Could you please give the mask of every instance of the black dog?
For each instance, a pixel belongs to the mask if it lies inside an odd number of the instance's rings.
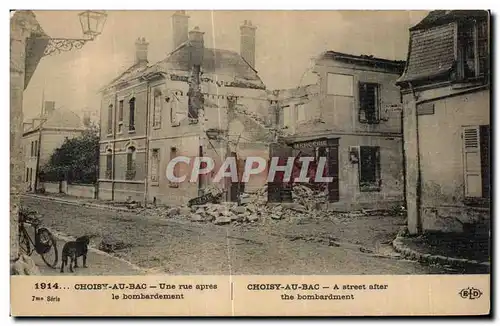
[[[79,256],[83,256],[83,267],[85,268],[87,267],[86,263],[89,241],[90,243],[90,236],[83,236],[78,238],[74,241],[67,242],[64,246],[62,252],[62,259],[60,272],[64,274],[64,268],[68,263],[68,258],[70,258],[70,264],[69,266],[70,272],[74,272],[73,267],[78,268],[77,260]]]

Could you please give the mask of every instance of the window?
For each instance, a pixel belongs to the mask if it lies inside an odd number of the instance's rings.
[[[194,96],[188,96],[188,117],[194,124],[197,120],[199,111],[198,113],[199,103],[201,101]]]
[[[297,123],[305,121],[306,119],[305,107],[304,104],[298,104],[297,106],[296,104],[297,118]]]
[[[156,128],[161,128],[161,123],[162,103],[161,99],[162,93],[159,91],[155,91],[154,95],[153,106],[154,104],[153,113],[153,127]]]
[[[338,74],[328,73],[327,80],[327,95],[348,96],[353,96],[353,76],[349,75],[344,75]]]
[[[152,151],[151,164],[151,179],[152,185],[158,185],[159,181],[159,165],[160,161],[159,154],[159,149],[153,149]]]
[[[380,102],[379,89],[379,85],[374,83],[359,83],[359,121],[365,123],[373,124],[379,122],[379,111]]]
[[[34,156],[37,157],[38,155],[38,142],[36,139],[34,142]]]
[[[381,182],[380,175],[380,148],[372,146],[360,146],[359,173],[359,182],[361,191],[380,191],[380,186]]]
[[[29,170],[29,181],[31,184],[32,180],[32,176],[33,172],[31,167]]]
[[[112,134],[113,126],[113,105],[109,105],[108,110],[108,122],[107,131],[108,135],[111,134]]]
[[[289,127],[290,127],[292,123],[291,118],[291,110],[290,106],[284,106],[282,107],[283,115],[283,120],[282,118],[283,126],[284,128]]]
[[[178,153],[177,154],[177,150],[175,147],[171,147],[170,150],[170,161],[177,157]],[[179,177],[179,164],[176,164],[174,167],[173,175],[176,177]],[[179,184],[170,180],[169,181],[169,187],[173,188],[177,188]]]
[[[468,126],[463,128],[463,135],[464,171],[465,199],[484,198],[490,198],[490,147],[489,143],[490,135],[490,128],[487,124],[482,126]]]
[[[34,143],[35,142],[31,141],[31,145],[30,156],[33,157],[34,155]]]
[[[136,158],[136,151],[135,147],[132,146],[127,149],[127,165],[126,176],[126,180],[132,180],[135,178],[136,172],[136,166],[135,162]]]
[[[29,168],[26,168],[26,173],[25,182],[28,182],[29,178]]]
[[[118,133],[122,133],[123,131],[123,113],[124,101],[122,100],[119,101],[118,114]]]
[[[106,165],[105,178],[108,179],[112,179],[112,169],[113,161],[112,152],[110,149],[107,151],[106,160]]]
[[[135,98],[132,98],[129,102],[129,132],[134,131],[135,131]]]
[[[488,23],[485,19],[480,21],[468,22],[460,26],[458,35],[459,39],[459,47],[458,52],[459,60],[458,71],[460,79],[466,79],[484,76],[488,73],[489,67],[489,46]]]

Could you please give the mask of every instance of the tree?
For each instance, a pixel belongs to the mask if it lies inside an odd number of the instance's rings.
[[[78,138],[66,139],[62,146],[56,149],[51,156],[49,161],[42,169],[40,177],[43,181],[67,181],[70,183],[95,183],[97,180],[97,171],[99,159],[99,135],[98,128],[95,124],[91,124]]]

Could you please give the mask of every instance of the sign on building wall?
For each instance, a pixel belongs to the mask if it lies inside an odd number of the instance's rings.
[[[435,107],[434,103],[422,103],[424,104],[419,104],[417,107],[417,115],[433,115],[435,111]]]

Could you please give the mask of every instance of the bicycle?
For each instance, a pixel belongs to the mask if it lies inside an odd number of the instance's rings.
[[[56,240],[50,231],[44,227],[40,227],[41,221],[36,211],[31,211],[20,207],[19,212],[19,245],[21,250],[25,253],[30,256],[36,251],[40,255],[47,266],[55,269],[58,261],[58,252]],[[34,228],[35,239],[32,238],[25,227],[25,223],[30,225]]]

